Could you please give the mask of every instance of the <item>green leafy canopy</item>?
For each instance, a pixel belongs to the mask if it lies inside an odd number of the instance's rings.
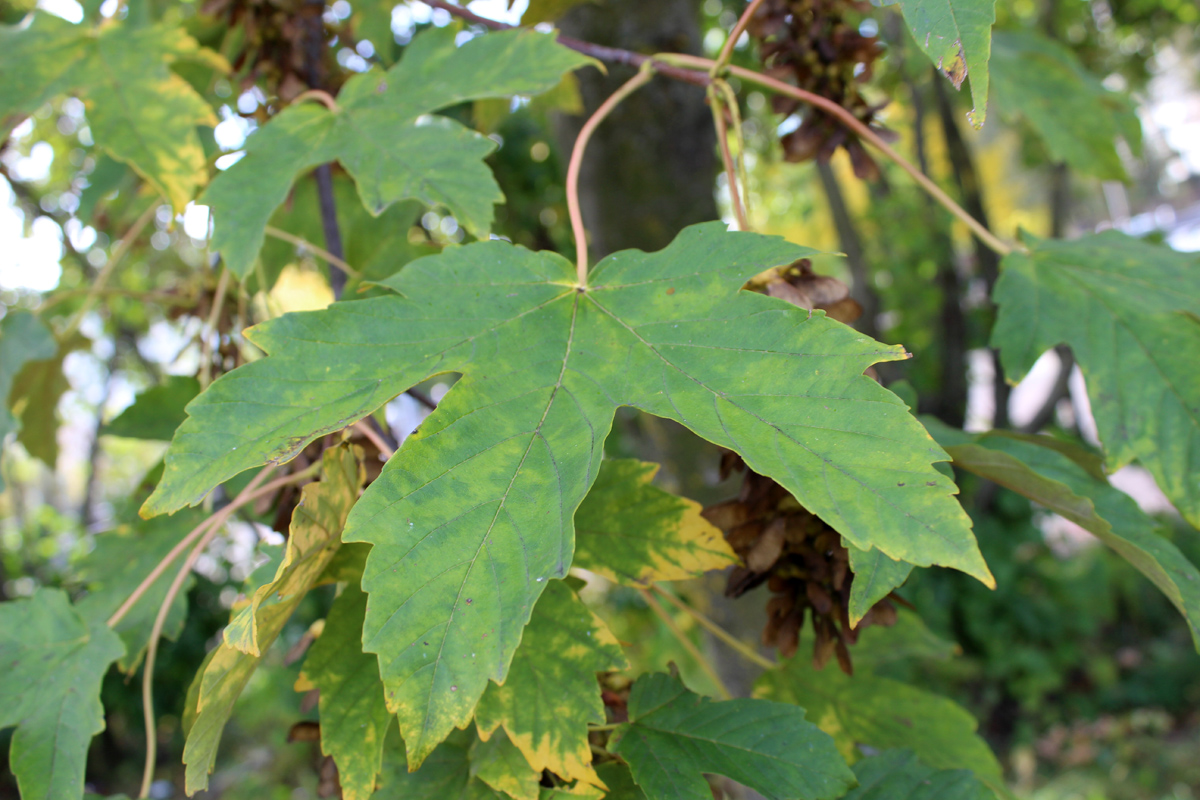
[[[1132,104],[1126,97],[1108,90],[1084,69],[1070,48],[1027,31],[996,33],[993,40],[992,73],[995,102],[1004,116],[1025,118],[1043,142],[1053,162],[1064,162],[1077,171],[1107,180],[1125,180],[1127,176],[1116,147],[1117,138],[1124,138],[1135,151],[1140,148],[1141,126]]]
[[[429,31],[415,38],[401,61],[387,72],[373,71],[352,77],[339,92],[334,109],[318,103],[303,103],[285,109],[247,139],[245,157],[216,177],[199,201],[211,207],[214,221],[212,248],[220,252],[228,269],[241,278],[249,274],[263,243],[266,224],[300,173],[321,164],[338,160],[354,179],[364,206],[376,216],[401,199],[411,198],[448,208],[468,232],[485,239],[492,221],[493,204],[504,198],[483,158],[495,149],[495,142],[446,117],[430,116],[431,112],[459,102],[478,98],[539,93],[555,87],[565,72],[591,63],[590,59],[556,44],[553,36],[530,31],[503,32],[475,38],[456,48],[454,28]]]
[[[952,566],[991,581],[950,481],[930,465],[945,456],[899,400],[861,373],[871,364],[905,356],[823,316],[738,288],[752,275],[812,252],[774,237],[726,232],[720,222],[687,228],[668,249],[652,254],[629,251],[611,255],[595,268],[590,289],[577,287],[572,266],[556,253],[534,253],[500,242],[477,243],[414,262],[385,283],[399,293],[286,316],[249,332],[270,356],[226,375],[195,400],[168,453],[163,480],[142,511],[150,515],[198,502],[214,485],[258,463],[285,461],[318,435],[344,427],[430,375],[455,371],[466,374],[366,491],[351,515],[343,539],[373,544],[361,585],[372,596],[363,635],[367,650],[379,654],[390,709],[397,713],[412,763],[417,764],[454,727],[466,723],[489,678],[502,682],[523,628],[547,580],[564,575],[573,560],[573,514],[596,477],[614,410],[624,404],[677,421],[709,440],[739,452],[753,469],[773,477],[851,541],[915,564]],[[239,408],[239,426],[227,425],[229,408]]]
[[[116,159],[131,165],[180,213],[207,179],[207,164],[195,126],[218,124],[212,108],[184,79],[169,70],[176,61],[196,61],[220,70],[229,70],[223,58],[203,48],[181,28],[165,23],[142,27],[126,24],[107,25],[96,28],[71,24],[50,14],[36,13],[28,27],[0,27],[0,132],[6,136],[15,124],[57,95],[77,93],[87,105],[88,122],[96,143]]]

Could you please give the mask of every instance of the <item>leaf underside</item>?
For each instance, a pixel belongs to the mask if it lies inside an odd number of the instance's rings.
[[[343,445],[324,451],[320,481],[305,486],[292,520],[284,559],[271,583],[254,593],[254,602],[240,613],[226,630],[224,642],[211,651],[193,685],[194,703],[189,702],[188,729],[183,760],[186,766],[185,786],[189,796],[208,787],[208,777],[215,765],[219,741],[234,704],[262,661],[262,656],[279,635],[294,609],[336,552],[345,519],[356,498],[361,479],[360,468],[350,447]]]
[[[1020,436],[995,433],[977,436],[956,444],[945,443],[955,465],[1015,491],[1084,528],[1128,561],[1154,583],[1178,609],[1187,621],[1195,645],[1200,651],[1200,572],[1173,543],[1161,534],[1161,524],[1143,512],[1132,498],[1090,472],[1088,468],[1053,446],[1048,436]]]
[[[1024,376],[1043,352],[1061,343],[1069,344],[1084,375],[1089,398],[1110,473],[1136,460],[1149,470],[1162,490],[1191,524],[1200,527],[1200,370],[1196,369],[1194,354],[1200,351],[1200,256],[1176,252],[1111,231],[1070,241],[1036,241],[1028,254],[1014,252],[1005,258],[994,296],[1000,309],[991,342],[999,348],[1007,376],[1014,381]]]

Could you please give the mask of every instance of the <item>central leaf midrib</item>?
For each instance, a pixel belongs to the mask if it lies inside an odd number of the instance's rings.
[[[565,376],[571,353],[579,307],[579,295],[577,292],[573,300],[570,321],[560,370],[537,425],[529,435],[529,441],[513,473],[490,522],[470,560],[467,572],[469,576],[485,546],[521,470],[548,416]],[[460,584],[446,624],[446,632],[441,638],[437,655],[431,663],[435,668],[426,702],[426,709],[432,707],[437,680],[437,673],[442,661],[445,643],[450,636],[450,629],[467,581],[465,577]],[[501,659],[505,657],[504,628],[502,623],[498,628],[498,647]],[[422,729],[422,738],[427,735],[434,720],[433,714],[425,713]],[[501,604],[496,613],[502,617],[502,595],[500,595]],[[562,298],[565,294],[555,297]]]

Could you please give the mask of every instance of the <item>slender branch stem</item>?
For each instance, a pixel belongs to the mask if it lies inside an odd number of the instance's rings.
[[[735,159],[738,177],[742,190],[742,200],[746,215],[749,219],[750,212],[749,181],[745,161],[746,148],[743,133],[742,120],[736,94],[728,82],[723,79],[713,80],[713,86],[724,95],[726,107],[731,117],[731,123],[737,150]]]
[[[620,102],[650,80],[653,74],[653,66],[643,65],[641,69],[602,103],[582,127],[574,145],[568,167],[566,182],[566,191],[569,214],[576,247],[576,262],[578,284],[582,289],[587,287],[588,252],[587,237],[580,207],[578,183],[584,154],[588,143],[596,128]]]
[[[327,163],[317,167],[313,173],[317,185],[319,206],[324,236],[329,255],[344,263],[344,249],[337,214],[333,183],[331,164]],[[329,276],[330,287],[335,299],[340,299],[346,284],[346,273],[332,270]]]
[[[214,335],[220,336],[219,331],[220,316],[228,289],[231,274],[227,267],[224,267],[218,281],[210,314],[202,331],[199,383],[202,389],[207,388],[211,380],[212,358],[212,340]]]
[[[1014,249],[994,235],[990,230],[964,209],[931,180],[860,120],[840,105],[828,99],[751,70],[730,66],[731,73],[749,83],[753,83],[776,92],[788,95],[818,107],[837,118],[861,138],[871,144],[906,172],[931,196],[971,229],[975,235],[997,253],[1007,256]],[[695,57],[686,56],[689,61]]]
[[[361,277],[360,273],[341,258],[305,239],[272,226],[266,226],[265,233],[270,236],[291,243],[316,255],[343,272],[347,275],[356,279]]]
[[[657,584],[653,584],[651,588],[678,608],[691,616],[703,627],[752,663],[769,670],[777,669],[779,665],[760,654],[744,643],[706,616]]]
[[[337,112],[339,109],[334,97],[327,92],[321,89],[309,89],[297,95],[292,101],[292,105],[297,104],[307,100],[315,100],[326,106],[326,108],[332,112]]]
[[[745,208],[742,201],[742,191],[744,187],[739,186],[737,171],[730,150],[724,108],[724,100],[714,84],[709,85],[707,92],[720,152],[730,194],[734,214],[740,231],[750,230]]]
[[[107,622],[108,627],[115,627],[120,621],[170,565],[195,539],[203,534],[220,514],[228,508],[231,512],[240,506],[272,493],[286,485],[304,480],[315,474],[321,465],[317,462],[304,470],[281,477],[259,488],[254,488],[275,468],[272,464],[264,468],[247,487],[249,494],[244,490],[227,506],[207,518],[186,535],[180,542],[171,549],[122,604],[110,617]]]
[[[148,642],[143,669],[142,695],[146,736],[146,757],[139,798],[147,798],[152,784],[157,751],[156,723],[153,705],[153,676],[159,642],[170,608],[198,558],[229,517],[240,506],[250,501],[250,497],[275,466],[270,465],[261,470],[231,503],[212,515],[206,531],[201,535],[175,576],[160,605]]]
[[[616,729],[626,723],[609,723],[611,724],[597,725],[593,725],[589,724],[587,729],[589,733],[594,732],[602,732],[611,731]]]
[[[353,427],[375,445],[385,459],[389,459],[394,455],[395,451],[365,420],[360,420],[353,425]]]
[[[119,241],[110,258],[94,281],[81,307],[70,320],[58,338],[64,341],[77,331],[85,316],[95,305],[109,278],[128,253],[134,242],[153,218],[159,205],[157,196],[131,226]]]
[[[706,659],[693,642],[679,627],[670,614],[657,600],[652,592],[646,589],[638,589],[642,596],[653,611],[662,621],[713,682],[723,699],[730,699],[732,695],[719,677],[711,663]]]
[[[765,0],[753,0],[739,18],[730,33],[709,72],[710,77],[717,78],[731,59],[733,50],[737,41],[745,31],[751,18]]]
[[[838,104],[826,98],[742,67],[728,66],[728,72],[741,79],[778,93],[785,94],[817,107],[835,117],[908,173],[926,192],[972,230],[974,234],[990,248],[1002,255],[1008,255],[1014,248],[998,238],[960,206],[927,177],[850,112]],[[604,61],[642,66],[650,64],[654,71],[675,79],[707,87],[713,81],[708,73],[717,62],[702,57],[664,53],[648,56],[624,50],[596,45],[561,36],[556,40],[564,46]],[[460,18],[496,30],[510,29],[514,26],[487,19],[445,0],[427,0],[427,5],[444,10]]]

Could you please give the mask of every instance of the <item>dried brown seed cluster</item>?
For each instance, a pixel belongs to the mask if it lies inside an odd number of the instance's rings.
[[[881,106],[873,106],[861,95],[860,86],[871,77],[874,62],[883,52],[877,37],[863,35],[848,18],[859,17],[871,7],[866,0],[766,0],[747,26],[748,33],[759,42],[760,54],[767,74],[832,100],[845,108],[869,126]],[[803,107],[799,100],[777,94],[772,100],[774,110],[782,115],[803,114],[803,122],[799,128],[783,136],[781,140],[787,161],[801,162],[816,158],[827,161],[839,146],[844,147],[850,155],[857,176],[864,179],[878,178],[879,168],[860,142],[838,121],[821,111]]]
[[[744,563],[730,572],[725,595],[735,598],[765,582],[772,595],[767,604],[768,619],[761,636],[763,645],[777,647],[786,658],[795,654],[806,615],[811,615],[815,638],[812,663],[819,670],[835,655],[842,671],[853,674],[849,646],[856,642],[859,630],[873,624],[889,626],[896,622],[895,595],[889,595],[870,609],[855,629],[850,625],[848,608],[853,575],[849,568],[849,557],[839,534],[800,505],[790,493],[772,479],[750,471],[736,453],[725,452],[721,465],[722,478],[741,470],[745,475],[738,497],[704,509],[703,516],[725,533],[726,539]]]
[[[772,276],[762,287],[768,295],[786,300],[794,305],[810,310],[819,309],[824,310],[828,316],[843,323],[850,324],[857,320],[863,312],[862,306],[850,296],[846,284],[833,277],[814,274],[810,259],[801,259],[788,266],[774,270]]]

